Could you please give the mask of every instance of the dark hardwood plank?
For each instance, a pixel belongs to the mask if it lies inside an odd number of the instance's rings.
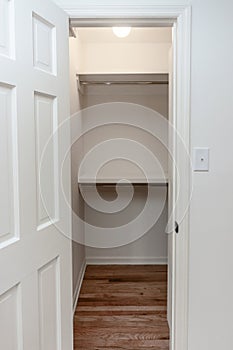
[[[167,321],[167,266],[163,265],[116,265],[98,266],[87,266],[74,319],[74,350],[107,350],[120,349],[135,350],[144,349],[165,350],[169,350],[169,331]]]

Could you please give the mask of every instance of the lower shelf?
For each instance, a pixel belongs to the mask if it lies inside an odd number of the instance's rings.
[[[146,185],[144,186],[152,185],[156,186],[161,185],[168,185],[169,179],[168,181],[168,176],[164,176],[166,177],[152,177],[147,179],[143,178],[131,178],[127,177],[126,179],[108,178],[100,178],[94,179],[96,178],[80,177],[78,180],[78,184],[81,185],[115,185],[117,184],[121,186],[136,185]]]

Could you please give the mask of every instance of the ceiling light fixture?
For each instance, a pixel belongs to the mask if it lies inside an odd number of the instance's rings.
[[[118,37],[121,38],[127,37],[129,35],[131,31],[131,27],[113,27],[112,29],[114,34]]]

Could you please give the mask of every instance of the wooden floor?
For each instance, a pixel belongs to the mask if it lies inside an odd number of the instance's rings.
[[[145,349],[168,350],[169,346],[169,331],[166,318],[167,282],[167,267],[163,265],[156,265],[132,266],[113,265],[109,266],[88,266],[85,275],[74,319],[74,350],[81,350],[126,349],[134,350]]]

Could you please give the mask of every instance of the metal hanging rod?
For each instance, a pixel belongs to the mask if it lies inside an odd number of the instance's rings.
[[[168,81],[84,81],[80,80],[79,82],[81,86],[99,85],[108,85],[106,86],[113,85],[168,85]]]

